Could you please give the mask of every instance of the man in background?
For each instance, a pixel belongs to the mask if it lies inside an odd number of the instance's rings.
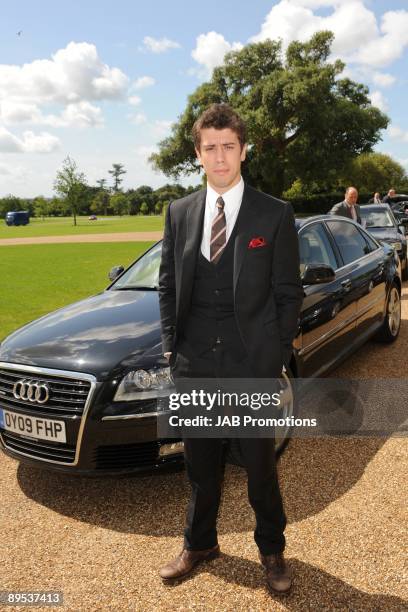
[[[333,215],[337,215],[346,217],[351,219],[361,224],[360,208],[357,204],[358,196],[358,191],[354,186],[350,186],[346,189],[344,201],[338,203],[334,205],[328,214]]]
[[[383,199],[383,203],[385,203],[390,204],[392,201],[392,197],[393,199],[396,195],[396,192],[394,188],[391,188]]]

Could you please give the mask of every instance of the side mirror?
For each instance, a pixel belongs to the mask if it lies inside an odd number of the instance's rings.
[[[121,275],[124,270],[124,267],[120,265],[121,266],[115,266],[112,268],[111,269],[108,275],[109,279],[109,280],[113,281]]]
[[[335,280],[335,273],[332,267],[326,264],[307,264],[301,278],[303,285],[313,285],[326,283]]]

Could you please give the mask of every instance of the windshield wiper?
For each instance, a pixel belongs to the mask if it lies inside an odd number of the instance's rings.
[[[113,287],[111,288],[118,291],[129,290],[138,290],[151,291],[155,291],[159,288],[156,286],[152,286],[132,285],[125,285],[127,286],[117,287]]]

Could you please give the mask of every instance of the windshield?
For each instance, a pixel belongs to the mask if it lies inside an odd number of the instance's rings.
[[[370,211],[365,211],[364,209],[360,209],[361,216],[365,223],[366,228],[373,227],[390,227],[394,226],[392,218],[388,210]]]
[[[134,289],[138,288],[149,289],[156,289],[158,285],[159,269],[161,257],[162,243],[160,242],[149,250],[149,251],[138,260],[117,280],[111,288],[113,290]]]

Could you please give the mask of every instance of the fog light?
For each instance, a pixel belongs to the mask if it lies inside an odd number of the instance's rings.
[[[183,452],[184,444],[183,442],[177,442],[173,443],[168,443],[161,446],[159,452],[159,456],[161,457],[170,455],[174,454],[178,454]]]

